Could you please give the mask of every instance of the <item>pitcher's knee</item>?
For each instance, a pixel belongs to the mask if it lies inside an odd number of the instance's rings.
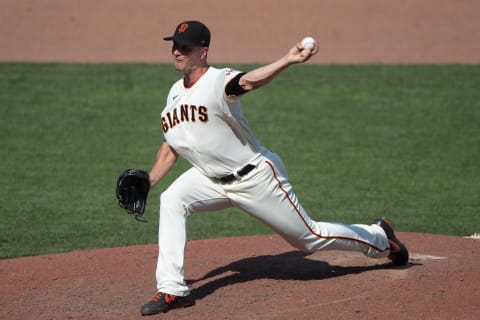
[[[188,215],[186,207],[184,203],[177,193],[176,194],[168,189],[161,193],[160,198],[160,211],[163,212],[176,212],[183,215]]]
[[[320,244],[325,241],[317,237],[312,237],[292,238],[284,237],[285,240],[291,245],[295,248],[301,251],[309,253],[312,253],[319,250]]]

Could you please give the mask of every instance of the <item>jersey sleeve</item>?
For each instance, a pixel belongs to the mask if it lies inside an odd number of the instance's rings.
[[[239,82],[241,77],[246,73],[244,72],[240,72],[234,77],[228,81],[225,87],[225,92],[227,96],[228,97],[235,96],[239,96],[247,92],[247,90],[246,90],[240,86]]]
[[[217,101],[222,105],[228,109],[229,106],[235,103],[239,99],[239,95],[228,95],[226,92],[227,87],[232,80],[236,77],[242,74],[242,72],[238,70],[227,68],[222,69],[220,73],[216,79],[215,87],[215,91],[217,96]],[[229,110],[224,110],[227,112]]]

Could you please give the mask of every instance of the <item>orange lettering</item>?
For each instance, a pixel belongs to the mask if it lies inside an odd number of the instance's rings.
[[[179,32],[181,33],[185,32],[188,28],[189,27],[187,23],[184,23],[180,25],[178,29]]]

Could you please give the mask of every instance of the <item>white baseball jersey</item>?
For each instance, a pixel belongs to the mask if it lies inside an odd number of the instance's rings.
[[[162,124],[165,138],[169,145],[179,154],[208,177],[220,177],[229,174],[242,167],[255,157],[261,149],[260,143],[254,138],[243,115],[238,97],[227,97],[225,93],[225,85],[240,72],[230,69],[218,69],[210,66],[208,70],[191,88],[186,88],[182,79],[175,83],[168,94],[167,104],[162,113]]]

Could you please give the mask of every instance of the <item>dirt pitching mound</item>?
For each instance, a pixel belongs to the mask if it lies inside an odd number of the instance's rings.
[[[295,250],[277,236],[262,236],[190,241],[187,246],[186,277],[197,305],[184,309],[178,309],[150,318],[173,319],[329,319],[449,319],[478,319],[480,315],[480,293],[479,240],[425,234],[399,233],[411,251],[411,263],[405,268],[395,268],[385,259],[369,259],[358,253],[334,251],[318,252],[310,255]],[[0,280],[1,284],[0,305],[3,319],[141,319],[139,308],[156,292],[154,275],[157,253],[157,245],[148,245],[122,248],[91,250],[24,258],[0,260]]]

